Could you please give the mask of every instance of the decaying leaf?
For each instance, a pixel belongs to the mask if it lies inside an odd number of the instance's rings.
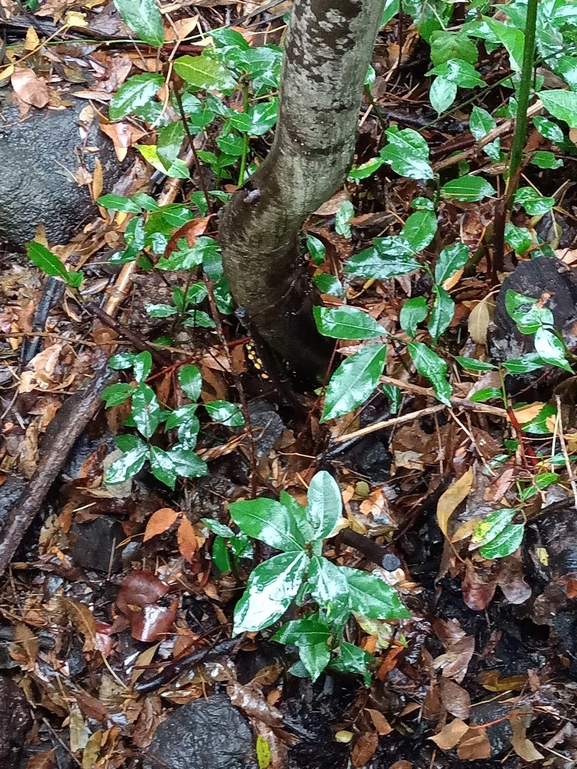
[[[544,756],[536,749],[533,743],[526,735],[526,731],[531,719],[530,715],[517,711],[510,713],[509,718],[512,732],[511,741],[513,748],[518,756],[528,762],[543,760]]]
[[[37,76],[35,72],[31,69],[26,67],[21,68],[16,68],[11,76],[11,84],[19,100],[25,104],[40,108],[45,107],[49,101],[49,95],[48,86],[45,79]]]
[[[144,542],[167,531],[174,523],[177,519],[180,513],[170,508],[161,508],[153,513],[147,523],[143,539]]]
[[[487,340],[488,326],[491,321],[495,306],[495,302],[492,297],[487,296],[474,307],[469,317],[468,327],[469,333],[474,342],[481,345],[486,345]]]
[[[445,537],[449,538],[448,529],[449,519],[458,506],[466,499],[472,487],[474,475],[472,466],[453,484],[440,497],[437,507],[437,518],[439,526]]]
[[[198,541],[193,526],[185,515],[182,519],[177,532],[177,538],[179,550],[185,559],[189,561],[192,561],[194,555],[198,548]]]
[[[468,732],[469,728],[467,724],[459,718],[455,718],[454,720],[444,726],[442,730],[437,734],[429,738],[432,741],[440,748],[443,750],[449,750],[455,747],[464,735]]]
[[[473,761],[487,759],[491,757],[491,745],[485,729],[470,728],[462,737],[457,747],[457,754],[460,759],[469,761]]]
[[[441,700],[446,710],[452,715],[463,720],[469,719],[471,701],[468,692],[456,683],[443,676],[439,682],[439,688]]]
[[[359,768],[365,766],[374,754],[378,746],[379,737],[376,732],[369,731],[362,733],[356,742],[351,752],[351,760],[354,767]]]

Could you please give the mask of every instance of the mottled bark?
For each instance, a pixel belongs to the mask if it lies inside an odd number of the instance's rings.
[[[263,164],[246,185],[237,192],[226,207],[220,229],[225,269],[235,301],[244,308],[265,341],[297,370],[311,377],[323,375],[333,346],[316,331],[312,316],[314,297],[304,264],[299,256],[298,235],[305,220],[344,183],[353,158],[363,85],[381,18],[384,0],[295,0],[287,37],[282,71],[279,118],[273,147]]]

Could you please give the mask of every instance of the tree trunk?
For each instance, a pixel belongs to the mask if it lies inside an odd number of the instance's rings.
[[[384,0],[295,0],[286,41],[281,81],[279,119],[272,149],[260,168],[232,198],[225,208],[220,233],[225,271],[236,303],[245,310],[256,329],[269,346],[299,372],[311,378],[322,376],[328,365],[332,344],[317,331],[311,314],[315,298],[299,248],[299,232],[305,220],[344,183],[353,158],[363,86],[383,10]]]

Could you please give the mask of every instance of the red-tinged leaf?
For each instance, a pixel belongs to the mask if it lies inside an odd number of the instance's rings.
[[[161,508],[153,513],[147,523],[143,540],[145,542],[152,538],[161,534],[168,530],[174,523],[177,520],[179,513],[171,508]]]
[[[121,584],[117,599],[117,605],[119,610],[127,616],[131,613],[130,606],[144,607],[155,603],[168,592],[169,587],[151,572],[143,571],[135,571],[128,574]]]
[[[44,751],[34,754],[29,760],[26,766],[26,769],[54,769],[55,763],[55,750],[53,749],[49,751]]]
[[[351,754],[351,760],[354,767],[361,767],[365,766],[374,754],[378,746],[379,737],[376,732],[363,732],[353,747]]]
[[[177,536],[178,546],[180,552],[186,560],[191,561],[198,547],[198,542],[192,525],[186,516],[184,516],[179,526]]]
[[[528,600],[532,594],[531,588],[524,579],[523,564],[515,555],[511,555],[498,561],[496,579],[497,584],[499,585],[509,603],[517,605],[521,604]],[[569,597],[569,591],[567,591],[567,596]]]
[[[463,599],[467,606],[475,611],[482,611],[487,607],[493,598],[496,589],[497,583],[491,571],[484,570],[480,567],[476,568],[471,561],[467,561],[466,566],[466,573],[462,585]]]
[[[188,242],[188,245],[192,247],[196,241],[205,231],[212,216],[208,216],[196,219],[186,223],[174,231],[167,245],[163,257],[168,258],[171,254],[179,249],[178,244],[179,240],[184,239]]]
[[[176,612],[163,607],[147,605],[141,611],[133,612],[130,618],[132,637],[143,642],[151,642],[163,640],[170,631],[176,618]]]

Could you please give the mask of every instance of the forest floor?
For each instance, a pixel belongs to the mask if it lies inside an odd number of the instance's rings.
[[[304,225],[321,249],[309,267],[329,307],[344,302],[363,309],[393,335],[384,384],[397,390],[377,390],[364,407],[325,424],[321,419],[322,394],[282,388],[250,344],[249,333],[231,313],[214,325],[209,299],[199,305],[209,321],[178,329],[173,316],[146,312],[148,305],[165,306],[185,275],[108,263],[121,246],[130,214],[99,207],[65,244],[47,246],[85,275],[80,293],[57,277],[46,277],[19,248],[0,253],[0,519],[2,523],[0,555],[10,561],[0,584],[0,764],[3,769],[185,769],[346,769],[447,769],[481,761],[485,767],[574,766],[577,761],[577,525],[575,505],[575,378],[558,368],[514,380],[515,417],[510,402],[463,401],[479,390],[502,387],[492,367],[475,375],[450,367],[453,394],[448,407],[435,399],[430,383],[410,366],[398,320],[403,298],[431,292],[428,275],[351,282],[342,272],[346,259],[370,246],[371,238],[397,235],[422,184],[383,167],[368,179],[352,180]],[[370,686],[358,675],[326,671],[314,682],[287,672],[299,655],[272,639],[272,630],[232,637],[232,615],[251,566],[270,553],[262,548],[227,572],[215,566],[214,537],[203,518],[230,525],[227,502],[286,491],[302,503],[314,473],[327,469],[340,484],[348,528],[329,543],[324,554],[339,564],[376,572],[397,591],[412,617],[399,621],[361,620],[348,639],[376,657]],[[445,201],[438,213],[438,244],[459,238],[480,256],[470,271],[450,288],[456,308],[443,343],[452,354],[490,361],[519,342],[513,321],[491,322],[504,280],[520,294],[558,296],[555,324],[564,333],[574,322],[577,281],[572,270],[577,229],[573,157],[563,169],[526,171],[542,196],[554,196],[559,209],[535,220],[520,213],[515,220],[552,246],[553,257],[515,259],[492,282],[488,250],[480,248],[495,212],[495,201]],[[6,87],[24,120],[46,103],[63,108],[74,90],[97,112],[132,72],[153,72],[174,53],[171,41],[157,51],[130,43],[112,4],[46,0],[33,11],[14,11],[4,27],[11,56],[32,58],[39,79]],[[93,375],[112,354],[150,351],[153,366],[146,379],[162,404],[181,406],[177,372],[194,363],[202,375],[201,402],[243,402],[244,427],[209,418],[202,425],[196,451],[210,470],[204,477],[179,479],[172,490],[145,468],[121,484],[103,485],[104,471],[119,454],[114,437],[130,429],[126,402],[103,408],[98,380],[131,382],[123,370]],[[386,127],[413,128],[427,140],[435,164],[457,152],[482,171],[463,105],[438,120],[427,99],[427,48],[407,19],[390,21],[376,44],[371,102],[363,103],[355,167],[377,156]],[[289,4],[224,4],[210,0],[196,5],[174,2],[173,20],[184,37],[231,25],[255,47],[280,43]],[[142,121],[103,122],[125,172],[113,191],[127,198],[142,192],[168,204],[187,204],[199,187],[197,172],[175,181],[144,163],[134,148],[148,130]],[[524,528],[523,544],[504,557],[482,558],[466,539],[485,515],[502,507],[515,507]],[[177,237],[217,236],[217,219],[199,215],[177,230]],[[216,180],[208,156],[217,146],[208,128],[202,147],[209,186]],[[96,200],[103,191],[98,170],[78,179]],[[250,139],[253,161],[267,154],[271,132]],[[63,13],[80,12],[89,26],[62,30]],[[498,87],[484,105],[494,111],[502,95]],[[234,192],[236,178],[223,178],[219,189]],[[343,201],[351,201],[354,214],[342,223]],[[199,45],[184,42],[179,53],[199,52]],[[502,61],[486,65],[498,81]]]

